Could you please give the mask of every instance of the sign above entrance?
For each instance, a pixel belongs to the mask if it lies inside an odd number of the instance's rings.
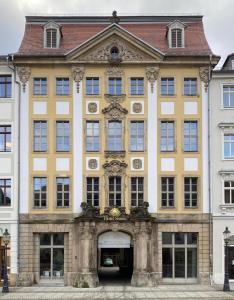
[[[121,232],[115,232],[109,231],[100,235],[98,241],[98,248],[130,248],[131,240],[130,234],[129,236],[128,234]]]

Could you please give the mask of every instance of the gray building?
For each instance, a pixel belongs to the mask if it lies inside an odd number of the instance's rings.
[[[224,276],[224,247],[223,232],[227,226],[233,235],[234,233],[234,53],[228,56],[222,68],[213,72],[210,89],[211,123],[211,147],[210,151],[211,171],[211,197],[213,208],[213,279],[216,284],[223,284]],[[234,243],[231,242],[228,250],[229,268],[230,280],[234,280]]]

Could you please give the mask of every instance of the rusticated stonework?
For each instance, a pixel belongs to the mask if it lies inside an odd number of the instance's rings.
[[[80,82],[83,78],[85,70],[84,67],[78,67],[74,66],[76,67],[72,67],[72,72],[73,80],[76,82],[77,86],[77,93],[79,93]]]
[[[28,67],[17,67],[17,72],[20,80],[22,84],[23,93],[24,92],[25,92],[26,83],[27,83],[30,77],[31,73],[31,69]]]
[[[98,108],[98,107],[97,103],[93,102],[89,102],[91,103],[88,103],[88,112],[91,113],[96,113]]]
[[[151,84],[151,91],[153,94],[153,85],[156,80],[157,80],[159,73],[159,67],[155,66],[153,67],[147,67],[146,70],[146,76],[148,80]]]
[[[136,113],[141,113],[142,111],[142,104],[138,102],[134,103],[133,104],[133,112]]]

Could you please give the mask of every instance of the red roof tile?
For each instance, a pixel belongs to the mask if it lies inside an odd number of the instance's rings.
[[[175,49],[176,48],[170,49],[168,46],[167,33],[168,23],[152,23],[118,24],[123,28],[153,47],[168,55],[208,55],[212,53],[206,40],[203,27],[202,21],[198,20],[198,21],[191,22],[186,23],[185,34],[185,48]],[[80,45],[110,25],[109,23],[101,24],[72,24],[66,23],[62,24],[61,29],[62,35],[60,47],[59,49],[46,49],[43,45],[43,25],[36,23],[26,23],[25,32],[18,54],[23,55],[63,55]]]

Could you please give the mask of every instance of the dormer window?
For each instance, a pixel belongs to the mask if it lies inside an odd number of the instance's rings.
[[[186,26],[182,22],[178,21],[174,21],[168,25],[169,30],[168,33],[168,39],[169,47],[172,48],[183,48],[185,43],[184,40],[184,29]]]
[[[53,22],[48,22],[44,27],[44,47],[47,48],[59,48],[60,40],[60,27],[57,23]]]

